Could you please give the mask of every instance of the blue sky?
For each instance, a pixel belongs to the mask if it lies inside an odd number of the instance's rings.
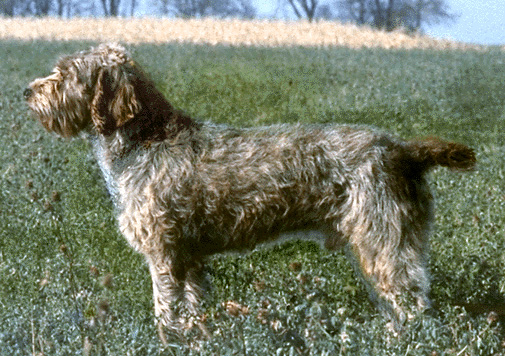
[[[435,26],[426,30],[427,33],[435,37],[453,39],[459,41],[482,44],[505,44],[505,0],[446,0],[452,11],[460,15],[454,23],[450,24]]]
[[[426,33],[434,37],[449,39],[465,42],[481,44],[505,44],[505,0],[446,0],[452,12],[460,15],[454,22],[430,27],[425,29]],[[259,14],[265,16],[272,15],[276,8],[277,0],[253,0],[253,3],[257,6]],[[286,14],[281,10],[277,15],[281,17]]]

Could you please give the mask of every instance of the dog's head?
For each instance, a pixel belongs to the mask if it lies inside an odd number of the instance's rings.
[[[131,120],[142,108],[141,102],[138,98],[139,92],[139,86],[145,88],[148,81],[140,68],[130,58],[123,47],[115,44],[104,44],[85,52],[81,52],[62,58],[49,76],[33,80],[24,92],[24,96],[29,106],[46,129],[65,137],[73,137],[83,130],[91,130],[98,134],[108,135]]]

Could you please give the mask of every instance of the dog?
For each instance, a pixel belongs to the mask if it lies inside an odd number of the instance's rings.
[[[461,171],[471,170],[476,162],[475,152],[464,145],[435,138],[406,141],[376,129],[351,125],[278,125],[255,128],[234,128],[197,121],[173,107],[123,47],[117,44],[102,44],[93,49],[61,58],[50,76],[33,80],[23,93],[28,105],[45,129],[64,137],[74,137],[81,133],[89,137],[117,212],[120,230],[132,247],[145,256],[152,278],[155,315],[162,335],[181,334],[197,325],[205,335],[210,336],[201,318],[203,267],[208,256],[227,251],[246,251],[290,231],[319,231],[324,245],[332,249],[347,245],[382,312],[402,324],[412,303],[420,311],[429,307],[428,238],[433,217],[433,199],[424,175],[433,167],[442,166]]]

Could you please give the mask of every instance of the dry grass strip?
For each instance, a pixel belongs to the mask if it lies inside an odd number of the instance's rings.
[[[47,18],[0,18],[0,39],[14,39],[31,40],[35,39],[54,40],[73,40],[118,41],[124,43],[162,43],[173,42],[217,45],[278,47],[276,46],[299,46],[322,47],[340,46],[354,48],[396,48],[411,49],[415,48],[426,49],[479,49],[483,47],[437,39],[419,35],[410,35],[400,32],[388,33],[364,27],[325,21],[310,23],[302,21],[282,21],[194,19],[187,20],[177,19],[131,18],[79,18],[69,19]]]

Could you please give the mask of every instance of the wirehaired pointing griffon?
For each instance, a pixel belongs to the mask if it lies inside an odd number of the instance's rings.
[[[100,167],[117,210],[120,230],[131,245],[145,256],[152,276],[155,312],[161,330],[180,335],[194,324],[207,333],[201,321],[200,301],[202,293],[203,265],[208,256],[219,252],[250,250],[258,244],[276,239],[282,233],[297,230],[319,230],[326,247],[348,246],[382,311],[398,322],[403,321],[413,298],[420,310],[428,306],[429,277],[427,270],[428,235],[433,217],[431,195],[424,175],[432,168],[440,165],[458,170],[470,170],[476,162],[474,151],[464,145],[433,138],[407,141],[370,128],[341,125],[280,125],[244,129],[200,123],[174,108],[121,46],[109,44],[62,58],[49,76],[34,80],[24,92],[27,103],[45,128],[65,137],[72,137],[82,132],[90,137]]]

